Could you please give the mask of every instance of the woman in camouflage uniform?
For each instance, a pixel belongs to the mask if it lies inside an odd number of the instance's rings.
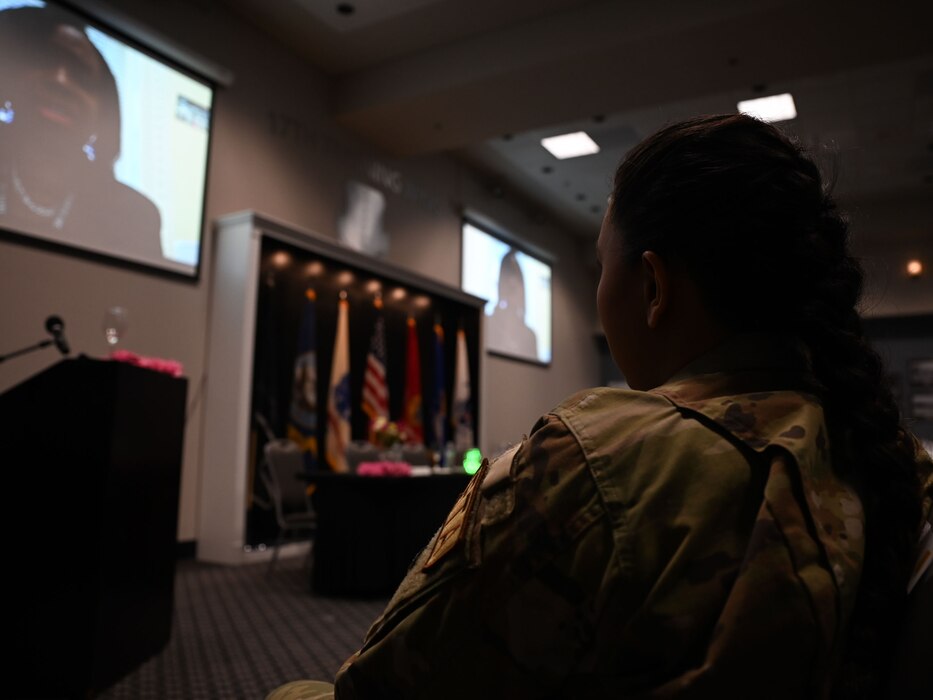
[[[540,419],[528,437],[480,471],[354,655],[337,674],[336,698],[360,698],[850,697],[877,693],[903,604],[919,530],[930,509],[931,462],[899,422],[898,409],[884,385],[881,361],[863,339],[857,310],[863,274],[848,250],[848,232],[812,161],[775,128],[741,114],[698,119],[666,127],[630,152],[620,166],[598,244],[602,273],[596,302],[611,351],[633,390],[597,389],[580,392]],[[307,685],[277,690],[300,698]]]

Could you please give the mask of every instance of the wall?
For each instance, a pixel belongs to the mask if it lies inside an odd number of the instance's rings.
[[[121,12],[234,73],[234,84],[218,91],[214,105],[214,127],[208,183],[205,242],[201,280],[195,283],[162,277],[51,251],[0,238],[0,337],[4,350],[31,344],[44,336],[43,319],[52,312],[62,316],[74,351],[100,357],[109,352],[100,326],[107,307],[122,304],[131,313],[125,348],[144,354],[181,360],[190,378],[178,539],[193,540],[197,527],[203,391],[210,369],[204,364],[211,270],[211,221],[230,212],[252,209],[335,238],[347,178],[381,182],[388,198],[386,225],[391,237],[390,261],[456,287],[459,282],[460,211],[464,205],[485,213],[513,233],[556,256],[554,284],[554,362],[548,369],[492,357],[487,358],[482,409],[487,430],[483,447],[490,451],[519,438],[531,428],[536,416],[574,390],[599,382],[598,357],[593,339],[595,276],[581,261],[590,255],[591,243],[582,245],[553,225],[528,215],[520,204],[495,198],[471,172],[446,156],[394,162],[341,132],[327,118],[328,83],[314,69],[223,9],[203,0],[127,0],[119,5]],[[58,360],[50,349],[0,365],[0,391]]]
[[[929,445],[933,445],[933,419],[924,413],[918,416],[914,403],[915,396],[928,396],[933,392],[933,386],[918,384],[914,365],[917,361],[928,363],[933,361],[933,314],[867,319],[865,326],[866,332],[886,366],[891,387],[899,404],[902,419],[907,428]]]
[[[913,315],[933,313],[933,193],[928,192],[913,196],[890,197],[839,203],[849,218],[854,253],[860,258],[866,273],[865,295],[862,307],[863,316],[871,317]],[[910,278],[906,273],[906,262],[911,259],[923,260],[926,268],[921,278]]]

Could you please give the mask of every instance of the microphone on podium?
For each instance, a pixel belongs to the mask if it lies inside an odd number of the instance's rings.
[[[47,318],[45,324],[46,330],[52,335],[55,346],[63,355],[68,355],[70,351],[70,347],[64,336],[64,323],[60,317],[56,315],[52,315]]]

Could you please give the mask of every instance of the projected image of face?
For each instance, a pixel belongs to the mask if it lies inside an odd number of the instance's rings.
[[[513,353],[521,356],[534,358],[538,356],[537,339],[535,332],[527,325],[525,318],[526,313],[525,302],[526,297],[524,276],[518,263],[515,250],[510,250],[501,260],[498,282],[498,299],[494,310],[489,319],[489,334],[497,339],[499,351]]]
[[[71,242],[77,237],[101,250],[161,257],[159,211],[149,199],[115,179],[112,167],[120,152],[120,111],[116,82],[108,64],[86,34],[85,27],[72,16],[52,6],[10,9],[0,12],[0,43],[4,48],[0,96],[4,109],[0,132],[0,225],[60,242]]]
[[[80,160],[82,149],[102,127],[99,122],[101,95],[105,90],[103,75],[108,69],[102,58],[82,31],[74,26],[59,24],[51,36],[45,63],[37,62],[32,71],[27,70],[25,83],[19,86],[20,95],[13,95],[20,116],[34,118],[37,129],[50,139],[31,145],[64,160]]]
[[[135,46],[74,11],[49,0],[0,0],[0,230],[191,276],[197,273],[200,257],[213,87],[207,82]]]
[[[468,222],[464,222],[462,238],[461,285],[464,291],[487,300],[484,310],[486,321],[484,336],[488,351],[513,358],[548,364],[552,358],[551,307],[551,265],[518,249]]]

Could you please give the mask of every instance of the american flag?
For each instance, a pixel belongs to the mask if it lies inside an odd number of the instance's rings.
[[[372,421],[379,417],[388,418],[389,406],[388,386],[386,380],[386,346],[384,317],[380,314],[377,319],[373,332],[367,357],[362,396],[362,407]]]

